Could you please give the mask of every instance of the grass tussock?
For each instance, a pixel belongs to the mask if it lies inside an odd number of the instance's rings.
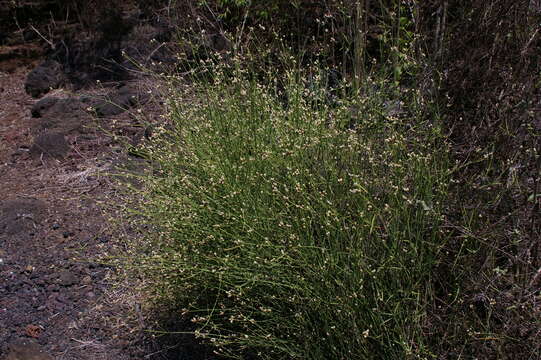
[[[216,71],[210,80],[195,81],[185,93],[178,85],[170,95],[169,123],[156,131],[151,143],[141,150],[153,165],[152,175],[144,176],[133,211],[140,224],[151,224],[154,230],[143,240],[131,245],[134,254],[130,259],[133,270],[144,277],[151,301],[174,311],[173,316],[193,321],[195,335],[214,346],[217,353],[233,358],[287,359],[399,359],[429,354],[421,329],[426,321],[425,305],[431,296],[431,274],[443,242],[441,200],[446,194],[447,162],[436,111],[428,113],[415,91],[401,91],[400,113],[390,108],[399,91],[382,80],[368,82],[361,96],[348,95],[348,89],[335,89],[331,98],[323,70],[305,77],[300,69],[288,71],[278,87],[275,82],[254,80],[254,75],[238,69],[231,72]]]

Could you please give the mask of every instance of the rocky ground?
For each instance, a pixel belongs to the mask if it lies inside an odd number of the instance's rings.
[[[120,290],[111,287],[109,279],[115,269],[97,260],[115,245],[99,203],[114,193],[114,186],[107,173],[126,158],[119,144],[100,127],[112,130],[135,142],[144,135],[144,128],[137,123],[136,109],[143,109],[147,116],[157,112],[142,85],[144,81],[112,82],[71,92],[69,86],[53,91],[29,91],[28,74],[43,60],[41,51],[33,45],[24,45],[19,48],[1,49],[16,54],[0,58],[0,360],[92,359],[128,359],[163,358],[142,333],[143,321],[128,321],[137,316],[137,303],[123,298]]]
[[[125,291],[121,286],[132,287],[133,283],[124,284],[112,280],[119,271],[102,259],[132,235],[124,231],[112,230],[102,205],[117,197],[112,174],[131,159],[143,162],[128,151],[129,145],[149,140],[153,124],[160,120],[164,107],[156,93],[156,81],[148,72],[160,73],[182,68],[180,61],[189,62],[232,46],[222,34],[208,34],[185,48],[182,61],[173,29],[163,17],[143,6],[109,6],[110,11],[90,2],[81,9],[54,1],[32,2],[0,2],[0,18],[9,20],[0,24],[0,360],[98,359],[208,359],[209,355],[188,338],[180,345],[178,335],[169,341],[156,338],[144,330],[156,327],[156,319],[142,312],[135,294]],[[171,329],[186,328],[167,318],[161,325]],[[75,17],[68,9],[82,10]]]

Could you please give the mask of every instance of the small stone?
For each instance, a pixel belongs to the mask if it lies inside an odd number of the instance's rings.
[[[40,118],[41,117],[52,107],[57,103],[59,99],[55,97],[46,97],[36,102],[38,103],[35,103],[31,110],[32,117]]]
[[[63,232],[63,237],[66,238],[71,237],[75,235],[75,233],[71,231],[67,231]]]
[[[47,291],[50,292],[56,292],[60,289],[59,288],[57,284],[51,284],[47,286]]]
[[[80,281],[79,280],[78,276],[73,273],[69,271],[65,271],[61,272],[58,279],[58,283],[62,286],[67,286],[65,287],[71,286],[78,283]]]

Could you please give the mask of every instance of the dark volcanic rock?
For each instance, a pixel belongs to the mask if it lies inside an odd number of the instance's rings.
[[[66,155],[69,150],[69,146],[63,134],[49,131],[45,131],[37,136],[34,140],[34,142],[30,149],[30,154],[35,157],[44,155],[43,156],[55,158],[62,158]]]
[[[52,98],[49,100],[46,98],[36,103],[32,109],[32,113],[42,118],[42,119],[39,125],[40,129],[38,130],[48,130],[54,132],[63,133],[67,134],[73,131],[83,131],[83,125],[89,123],[92,119],[85,109],[86,105],[77,98],[73,97],[70,98],[58,99]]]
[[[34,199],[16,199],[14,200],[7,200],[1,203],[0,204],[0,235],[15,235],[19,233],[32,231],[43,219],[46,209],[46,205],[42,201]]]
[[[128,86],[122,86],[117,90],[113,91],[109,94],[95,99],[85,100],[92,105],[91,106],[95,108],[96,115],[100,117],[107,117],[117,115],[127,110],[132,107],[146,103],[149,97],[145,94],[141,94],[139,91]]]
[[[68,287],[79,283],[79,276],[69,271],[64,271],[59,274],[58,281],[58,283],[62,286]]]
[[[131,96],[135,96],[131,92],[127,91],[121,93],[120,90],[118,93],[114,93],[98,102],[95,107],[96,113],[99,117],[105,117],[117,115],[127,110],[131,105]]]
[[[32,108],[31,111],[32,116],[37,118],[42,117],[45,113],[47,111],[52,107],[58,102],[59,98],[48,96],[50,97],[47,97],[43,98],[35,103]]]
[[[65,82],[65,78],[61,64],[53,60],[46,60],[30,72],[27,77],[25,85],[25,89],[27,93],[34,97],[38,97],[48,92],[52,88],[57,88]]]

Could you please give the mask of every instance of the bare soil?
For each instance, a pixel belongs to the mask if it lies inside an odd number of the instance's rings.
[[[104,132],[90,126],[83,131],[71,131],[64,135],[70,149],[59,157],[32,156],[32,147],[43,119],[31,117],[31,109],[36,101],[24,92],[25,77],[38,60],[40,52],[32,48],[25,50],[20,48],[16,54],[32,54],[32,56],[6,56],[0,60],[0,359],[13,360],[74,359],[112,360],[154,358],[150,354],[152,350],[141,331],[144,326],[142,322],[129,325],[119,320],[127,317],[126,313],[136,314],[137,304],[118,300],[121,296],[111,286],[109,279],[115,269],[97,260],[109,252],[114,242],[99,203],[114,193],[114,187],[107,173],[124,156],[118,144]],[[133,125],[133,117],[126,113],[103,120],[110,123],[123,124],[123,131],[135,138],[142,129]],[[60,90],[47,96],[66,96],[66,91]]]

